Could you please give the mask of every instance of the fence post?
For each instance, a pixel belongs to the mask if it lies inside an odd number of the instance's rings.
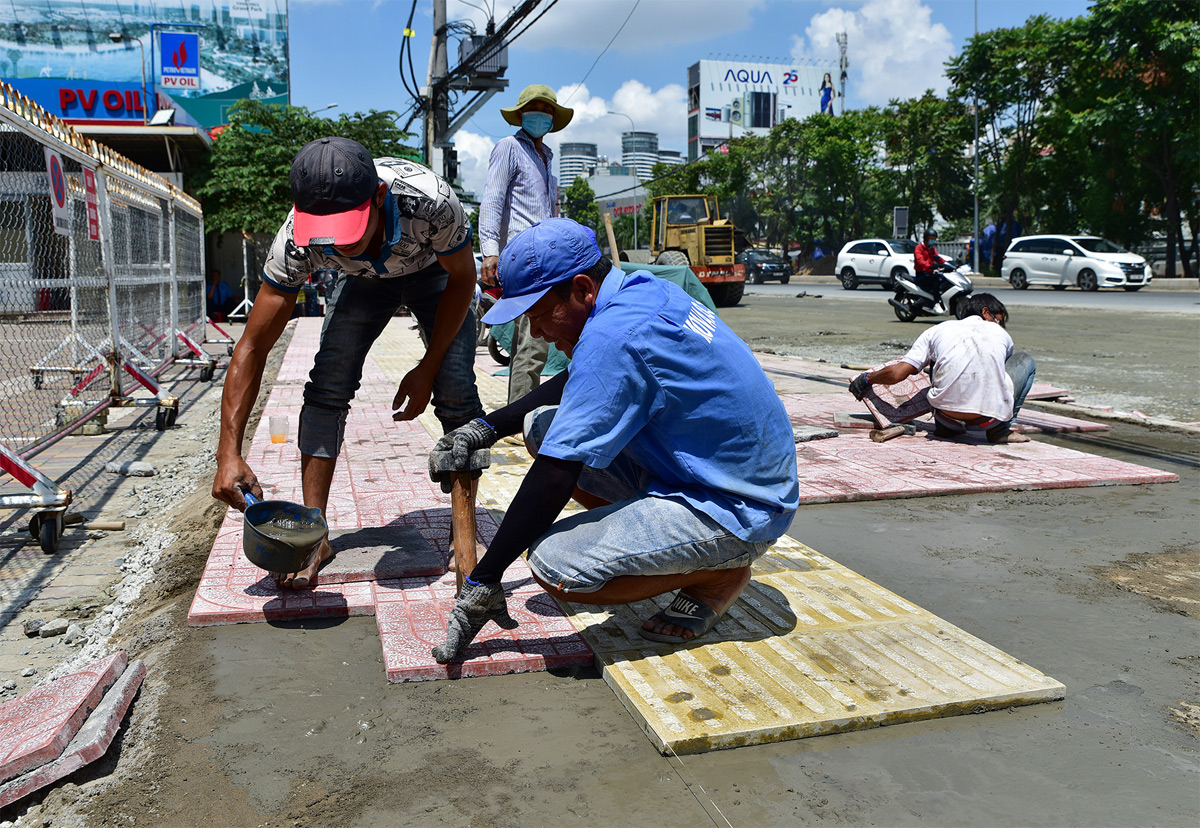
[[[107,174],[103,165],[98,165],[96,171],[97,207],[98,211],[102,262],[106,278],[111,332],[109,364],[111,386],[110,394],[113,399],[119,399],[122,395],[120,373],[120,334],[115,265]]]
[[[169,248],[170,300],[170,318],[169,337],[171,344],[171,355],[173,359],[178,359],[180,352],[180,342],[177,336],[179,330],[178,295],[177,272],[178,272],[177,259],[176,228],[175,202],[173,196],[168,202]]]

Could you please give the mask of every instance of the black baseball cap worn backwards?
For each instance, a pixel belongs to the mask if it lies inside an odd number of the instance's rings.
[[[353,245],[362,239],[368,224],[371,200],[378,187],[379,180],[371,154],[358,142],[342,137],[323,137],[307,144],[296,154],[289,176],[294,205],[293,239],[298,246],[321,245],[338,246]]]

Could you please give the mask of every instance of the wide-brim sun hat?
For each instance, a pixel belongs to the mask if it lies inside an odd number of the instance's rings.
[[[517,105],[501,109],[501,114],[508,123],[519,128],[522,124],[521,119],[521,109],[532,101],[541,100],[551,105],[554,111],[551,133],[559,131],[567,126],[573,117],[573,109],[559,105],[554,92],[550,87],[542,84],[534,84],[526,87],[519,95]]]

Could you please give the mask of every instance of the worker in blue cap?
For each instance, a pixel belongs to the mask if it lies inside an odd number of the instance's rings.
[[[799,501],[793,429],[780,399],[749,348],[713,312],[674,285],[643,271],[624,273],[601,254],[592,231],[568,219],[552,218],[527,228],[507,243],[498,266],[504,296],[484,319],[496,325],[526,314],[532,331],[572,357],[570,368],[511,404],[442,436],[434,451],[450,451],[464,467],[470,452],[522,431],[534,460],[485,555],[467,576],[448,622],[447,641],[432,652],[441,664],[459,657],[488,620],[512,629],[501,580],[506,568],[525,551],[536,580],[553,596],[576,603],[619,604],[677,591],[670,606],[644,621],[641,634],[654,641],[684,643],[708,632],[750,581],[750,564],[789,528]],[[588,510],[556,520],[572,496]]]

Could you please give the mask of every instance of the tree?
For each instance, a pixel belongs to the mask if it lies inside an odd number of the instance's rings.
[[[579,177],[565,190],[563,212],[564,216],[592,229],[603,247],[606,235],[601,226],[599,209],[596,203],[595,194],[585,178]]]
[[[963,218],[971,212],[973,204],[965,150],[971,136],[972,124],[962,103],[938,98],[930,89],[920,99],[892,100],[881,122],[889,177],[894,187],[898,204],[909,207],[909,227],[926,227],[932,224],[935,213],[948,220]]]
[[[993,248],[993,265],[997,267],[1012,236],[1012,228],[1031,168],[1044,147],[1039,141],[1037,129],[1042,112],[1058,88],[1073,57],[1067,25],[1040,14],[1029,19],[1023,27],[988,31],[970,38],[962,53],[947,63],[947,75],[952,84],[951,95],[965,106],[973,105],[977,98],[981,126],[980,159],[995,194],[1001,226],[1007,229],[997,236]]]
[[[1072,45],[1078,53],[1061,106],[1066,115],[1064,134],[1073,139],[1090,171],[1089,190],[1097,197],[1087,205],[1089,222],[1096,233],[1107,229],[1127,244],[1148,234],[1147,218],[1157,221],[1167,240],[1166,272],[1173,275],[1177,258],[1182,259],[1184,277],[1196,277],[1193,267],[1200,231],[1200,37],[1195,3],[1188,0],[1097,0],[1088,17],[1079,23]],[[1182,239],[1189,234],[1192,240],[1190,252]]]
[[[292,204],[289,176],[292,161],[300,148],[311,140],[330,135],[344,136],[362,143],[375,157],[390,156],[415,157],[415,150],[403,143],[410,136],[395,125],[396,112],[380,111],[343,115],[336,121],[315,117],[304,107],[277,107],[247,99],[238,102],[229,112],[230,124],[214,141],[209,166],[196,191],[204,209],[206,228],[217,232],[234,231],[274,234],[282,224]]]

